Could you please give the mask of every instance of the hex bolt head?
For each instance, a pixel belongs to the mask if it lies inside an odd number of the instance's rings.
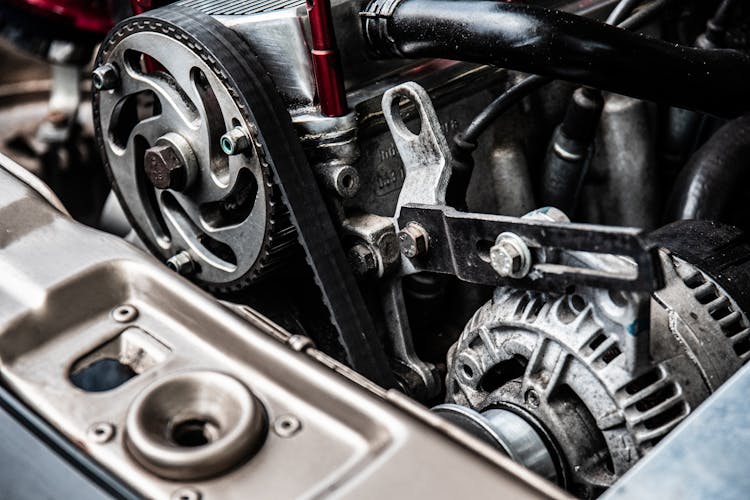
[[[187,183],[187,166],[183,164],[178,153],[171,145],[165,144],[161,145],[157,145],[146,150],[144,158],[144,164],[145,172],[152,185],[158,189],[166,189],[181,190],[185,188]]]
[[[350,248],[347,254],[349,261],[356,276],[363,277],[376,269],[377,265],[376,257],[374,253],[367,244],[358,243]]]
[[[426,253],[429,249],[429,235],[425,229],[419,224],[415,222],[409,222],[398,234],[401,253],[408,258],[413,258]]]
[[[195,270],[195,265],[189,253],[183,250],[173,256],[166,261],[166,265],[172,270],[182,275],[187,275],[192,274]]]
[[[223,152],[230,156],[250,151],[251,139],[245,130],[241,127],[237,126],[223,134],[220,139],[220,145]]]
[[[490,263],[497,274],[502,277],[519,278],[525,277],[529,273],[531,266],[531,255],[527,245],[520,237],[513,233],[502,233],[497,239],[494,246],[490,250]]]
[[[120,80],[119,72],[116,66],[110,63],[108,63],[96,68],[92,73],[92,85],[97,91],[111,90],[115,89],[119,84]]]

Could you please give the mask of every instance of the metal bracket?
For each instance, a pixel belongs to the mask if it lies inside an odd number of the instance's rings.
[[[409,204],[403,207],[398,222],[401,228],[414,221],[426,230],[430,240],[429,251],[410,260],[415,272],[427,271],[454,275],[466,282],[495,286],[508,285],[522,288],[552,291],[562,291],[577,285],[620,290],[649,292],[662,287],[663,280],[657,249],[646,241],[640,229],[558,222],[484,214],[462,213],[446,206],[429,206]],[[522,278],[500,277],[490,265],[489,250],[498,235],[509,231],[519,236],[537,256],[528,275]],[[620,269],[606,270],[555,262],[554,252],[561,250],[614,255],[631,259],[636,264],[632,272]]]
[[[404,180],[397,203],[396,217],[398,217],[402,206],[409,202],[429,205],[444,205],[451,172],[452,156],[447,142],[441,128],[439,120],[427,92],[420,86],[412,81],[391,88],[383,94],[382,105],[384,116],[404,165]],[[405,124],[400,107],[403,99],[410,101],[415,107],[418,114],[419,132],[414,134]]]

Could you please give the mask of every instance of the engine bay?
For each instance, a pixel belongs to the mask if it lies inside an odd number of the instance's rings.
[[[0,191],[0,379],[2,390],[51,434],[79,445],[90,473],[109,496],[171,498],[451,497],[484,493],[515,498],[744,498],[750,485],[741,468],[749,441],[741,405],[750,350],[750,214],[744,201],[750,106],[750,9],[739,1],[608,0],[503,2],[496,0],[92,0],[12,0],[0,5]]]

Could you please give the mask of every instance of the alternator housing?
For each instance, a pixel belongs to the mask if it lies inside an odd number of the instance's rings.
[[[631,306],[632,298],[625,293],[586,288],[559,295],[504,288],[497,289],[492,300],[475,314],[448,355],[447,401],[482,412],[498,407],[517,413],[538,429],[559,469],[559,481],[579,496],[593,496],[610,485],[736,371],[748,359],[748,320],[743,310],[717,279],[678,256],[683,248],[676,248],[673,253],[665,249],[660,252],[667,286],[651,296],[650,358],[630,370],[624,350],[613,331],[622,311]],[[686,232],[684,228],[664,231],[658,237],[662,245],[674,240],[673,235]]]

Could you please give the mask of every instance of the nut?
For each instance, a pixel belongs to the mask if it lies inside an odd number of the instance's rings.
[[[119,72],[113,64],[108,63],[96,68],[92,73],[92,83],[94,88],[99,91],[106,90],[110,90],[114,89],[118,86],[120,81]]]
[[[374,253],[368,245],[360,243],[350,248],[347,255],[355,275],[362,277],[366,275],[377,268],[377,261]]]
[[[151,183],[158,189],[168,189],[181,190],[186,186],[187,180],[187,167],[184,165],[175,149],[170,145],[165,144],[152,147],[146,150],[144,160],[146,174]]]
[[[415,222],[410,222],[398,233],[401,253],[408,258],[414,258],[427,252],[429,248],[429,235],[425,229],[419,224]]]
[[[246,151],[250,152],[250,145],[251,143],[250,138],[243,128],[238,125],[221,136],[220,141],[220,145],[223,152],[228,155],[236,155]]]
[[[187,275],[192,273],[195,269],[195,265],[190,254],[186,251],[183,250],[173,256],[166,261],[166,265],[172,270],[182,275]]]
[[[513,233],[502,233],[497,239],[494,246],[490,250],[490,263],[497,274],[502,277],[521,278],[525,277],[529,272],[531,265],[531,255],[527,246],[520,237]]]

